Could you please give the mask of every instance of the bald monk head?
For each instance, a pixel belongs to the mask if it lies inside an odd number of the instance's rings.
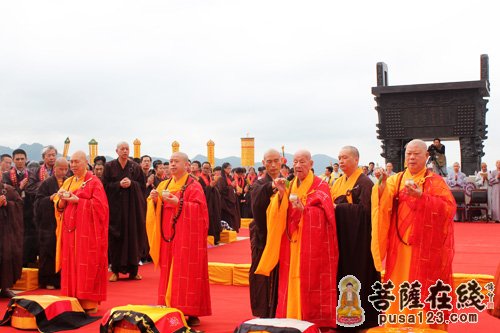
[[[306,150],[299,150],[294,154],[293,163],[294,173],[297,178],[301,181],[302,181],[306,178],[313,166],[313,161],[310,152]]]
[[[172,176],[176,179],[178,179],[185,175],[190,167],[190,165],[188,155],[182,152],[176,152],[174,153],[173,153],[170,159],[170,165],[169,165]]]
[[[281,160],[281,156],[279,152],[277,150],[273,149],[269,149],[269,150],[265,152],[262,162],[266,169],[267,174],[273,179],[277,178],[279,176],[280,172]]]
[[[410,141],[407,145],[405,155],[405,159],[407,167],[411,174],[415,174],[419,172],[426,167],[426,162],[428,158],[429,154],[427,151],[427,146],[424,141],[417,139]]]
[[[56,159],[54,167],[54,174],[57,179],[60,180],[64,178],[68,171],[68,163],[65,157],[60,157]]]
[[[71,170],[77,178],[80,178],[84,176],[87,169],[87,160],[85,152],[81,151],[76,151],[71,157],[70,162],[70,166]]]

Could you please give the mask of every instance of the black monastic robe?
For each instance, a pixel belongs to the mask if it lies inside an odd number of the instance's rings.
[[[361,290],[360,294],[361,304],[365,312],[365,323],[355,328],[356,329],[373,327],[378,326],[378,313],[368,300],[368,296],[373,294],[372,286],[375,282],[380,280],[380,275],[375,268],[371,251],[371,195],[373,183],[366,175],[361,174],[353,187],[352,194],[352,204],[348,204],[345,194],[335,199],[335,211],[339,249],[339,257],[337,279],[338,283],[345,275],[354,275],[361,283]]]
[[[253,215],[253,220],[250,224],[251,264],[249,275],[250,297],[252,312],[253,316],[264,318],[274,318],[276,313],[278,290],[278,276],[279,266],[276,266],[271,272],[270,276],[259,275],[254,273],[259,263],[266,244],[267,234],[267,221],[266,212],[273,192],[272,185],[272,179],[268,174],[265,177],[255,182],[251,187],[251,193],[252,199],[251,204],[251,208]]]
[[[38,190],[38,189],[42,182],[43,181],[47,179],[53,175],[53,168],[51,169],[45,168],[47,174],[45,179],[41,179],[41,170],[43,166],[43,165],[39,166],[39,167],[32,169],[29,174],[29,181],[27,186],[26,187],[26,192],[31,194],[35,197]]]
[[[56,177],[52,176],[45,180],[39,185],[35,199],[34,209],[35,215],[35,220],[38,227],[38,239],[40,247],[39,252],[39,268],[38,277],[39,285],[43,287],[50,285],[60,288],[60,274],[55,272],[56,235],[56,222],[54,210],[54,203],[49,199],[53,194],[58,192],[60,187]]]
[[[209,216],[209,224],[208,235],[214,236],[214,244],[218,244],[220,240],[220,234],[222,230],[220,220],[221,222],[221,196],[217,187],[206,184],[204,177],[199,177],[199,181],[204,191],[207,203],[208,210]]]
[[[155,189],[156,189],[157,185],[153,180],[153,183],[147,186],[145,192],[144,191],[145,195],[146,201],[149,196],[152,190]],[[148,179],[152,174],[155,180],[156,176],[153,174],[153,170],[151,170],[146,174],[145,175],[146,184]]]
[[[0,181],[0,194],[5,195],[7,200],[7,206],[0,207],[0,289],[11,288],[17,280],[21,277],[23,260],[23,249],[22,245],[24,224],[23,219],[23,201],[19,195],[12,186],[7,185]]]
[[[241,224],[241,219],[240,214],[239,203],[233,186],[228,184],[226,177],[221,177],[216,181],[216,186],[218,189],[221,196],[221,220],[226,221],[232,229],[238,232]]]
[[[13,186],[19,195],[20,195],[23,202],[23,216],[24,230],[22,247],[23,245],[23,266],[26,267],[35,265],[38,253],[38,241],[37,228],[34,222],[33,204],[34,200],[34,195],[30,192],[28,192],[29,181],[25,188],[22,191],[19,186],[20,182],[25,178],[24,174],[19,175],[16,171],[16,184],[13,183],[10,177],[10,171],[3,173],[3,181],[5,184]],[[28,171],[28,177],[30,177],[31,172]]]
[[[148,251],[147,241],[145,227],[146,205],[145,195],[146,187],[146,180],[144,174],[138,163],[129,160],[123,169],[117,159],[106,163],[103,176],[103,184],[107,195],[109,208],[109,259],[113,273],[125,273],[136,274],[138,264],[140,259],[144,257]],[[131,184],[129,188],[121,188],[120,181],[127,177],[131,180]]]

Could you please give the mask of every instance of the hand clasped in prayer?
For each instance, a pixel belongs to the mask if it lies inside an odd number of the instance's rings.
[[[131,184],[131,180],[128,178],[127,177],[123,178],[120,182],[120,186],[123,188],[129,188]]]

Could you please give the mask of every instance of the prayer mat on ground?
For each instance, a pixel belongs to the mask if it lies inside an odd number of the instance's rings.
[[[104,316],[101,322],[100,329],[100,333],[132,333],[136,332],[147,333],[185,333],[192,332],[187,324],[183,314],[180,310],[163,306],[130,305],[111,308]]]
[[[0,323],[0,325],[6,325],[10,324],[13,327],[20,329],[36,329],[43,333],[50,333],[65,330],[76,329],[100,319],[100,317],[92,317],[86,314],[76,298],[70,297],[47,295],[31,295],[27,296],[17,296],[11,299],[4,317]]]
[[[258,318],[256,319],[248,320],[239,325],[234,331],[234,333],[319,333],[320,331],[318,327],[314,324],[309,322],[294,319],[274,318]]]

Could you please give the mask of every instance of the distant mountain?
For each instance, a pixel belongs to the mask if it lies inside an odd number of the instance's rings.
[[[314,163],[314,168],[317,174],[322,174],[326,166],[339,161],[337,159],[323,154],[317,154],[312,156]],[[44,146],[43,144],[37,143],[29,144],[23,143],[18,147],[25,150],[29,160],[41,160],[41,152]],[[228,162],[234,167],[241,166],[241,157],[230,156],[223,158],[215,158],[215,166],[221,166],[223,163]],[[0,146],[0,154],[12,154],[13,149],[9,147]],[[203,162],[208,159],[205,155],[199,154],[191,158],[192,161],[196,160]],[[285,157],[287,160],[287,165],[291,167],[293,166],[293,155],[285,153]],[[259,156],[255,162],[255,168],[262,166],[261,159]],[[153,161],[159,159],[166,162],[165,158],[152,157]],[[107,162],[117,157],[106,156]]]
[[[42,159],[41,156],[42,149],[46,146],[39,143],[28,144],[24,143],[19,146],[20,147],[15,148],[15,149],[20,148],[26,151],[28,161],[39,161]],[[0,146],[0,154],[7,154],[11,155],[14,149],[12,148],[4,146]],[[105,156],[107,161],[110,161],[116,157],[106,156]],[[58,151],[58,156],[62,156],[62,151]]]
[[[335,163],[338,163],[338,159],[332,157],[324,154],[315,154],[317,155],[313,155],[314,167],[317,175],[322,174],[325,168]]]
[[[41,153],[44,146],[43,144],[37,143],[30,144],[22,143],[18,148],[20,148],[26,151],[28,160],[33,160],[37,161],[41,160]],[[13,150],[17,148],[13,148],[2,146],[0,146],[0,154],[12,154]]]

